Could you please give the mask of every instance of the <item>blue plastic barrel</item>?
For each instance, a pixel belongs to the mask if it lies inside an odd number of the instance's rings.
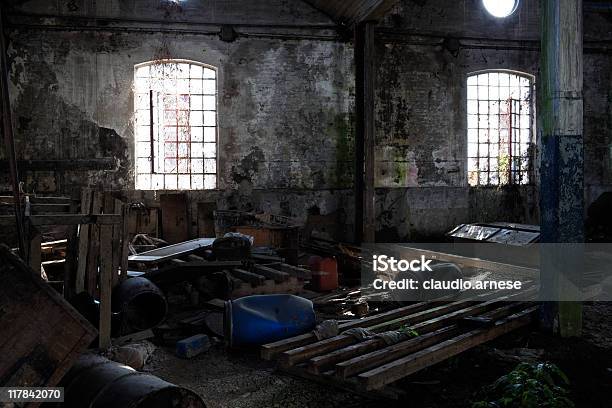
[[[230,346],[249,346],[265,344],[305,333],[314,329],[316,322],[313,304],[310,300],[293,295],[281,294],[273,295],[256,295],[225,302],[225,326],[226,340]]]

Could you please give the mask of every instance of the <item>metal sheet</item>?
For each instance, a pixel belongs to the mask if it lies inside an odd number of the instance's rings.
[[[476,225],[470,224],[466,224],[456,229],[452,232],[449,235],[455,238],[469,239],[471,240],[484,241],[493,235],[500,231],[500,228],[487,226]]]
[[[148,251],[135,255],[130,256],[128,259],[130,262],[155,263],[183,256],[194,252],[201,248],[211,247],[215,239],[216,238],[201,238],[192,240]]]
[[[524,231],[515,230],[503,229],[501,231],[488,239],[487,242],[491,242],[517,246],[524,246],[528,244],[536,241],[539,239],[540,233],[538,232]]]

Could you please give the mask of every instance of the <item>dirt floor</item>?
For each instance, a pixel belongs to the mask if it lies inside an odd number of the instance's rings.
[[[555,363],[570,377],[572,398],[578,408],[612,408],[612,303],[585,304],[583,339],[564,340],[543,335],[532,328],[518,331],[476,348],[396,383],[397,387],[405,391],[408,397],[403,401],[373,400],[329,387],[283,375],[275,371],[274,364],[259,359],[255,353],[226,353],[220,345],[206,353],[190,360],[178,359],[167,349],[158,349],[147,366],[146,370],[168,381],[190,388],[201,395],[209,408],[233,407],[318,407],[384,407],[405,406],[408,401],[411,407],[469,407],[479,389],[511,370],[521,361],[550,361]]]

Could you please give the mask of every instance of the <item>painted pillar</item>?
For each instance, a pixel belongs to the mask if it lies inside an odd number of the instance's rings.
[[[555,302],[546,302],[543,307],[541,322],[544,329],[557,331],[563,337],[580,335],[582,322],[582,304],[575,300],[582,273],[581,246],[568,244],[584,242],[584,181],[583,114],[583,51],[582,0],[541,0],[541,73],[539,91],[538,125],[540,130],[541,161],[540,166],[540,199],[542,244],[541,263],[542,295],[547,299],[555,299]],[[546,243],[562,243],[553,247]]]

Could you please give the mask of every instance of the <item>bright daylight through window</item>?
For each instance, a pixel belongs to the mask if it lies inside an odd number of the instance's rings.
[[[143,190],[179,190],[212,189],[217,188],[217,73],[213,67],[188,61],[172,60],[138,65],[135,69],[135,104],[136,188]]]
[[[476,186],[516,184],[529,184],[532,175],[533,137],[533,82],[530,75],[507,71],[492,71],[472,74],[467,78],[467,154],[468,182],[470,186]]]

